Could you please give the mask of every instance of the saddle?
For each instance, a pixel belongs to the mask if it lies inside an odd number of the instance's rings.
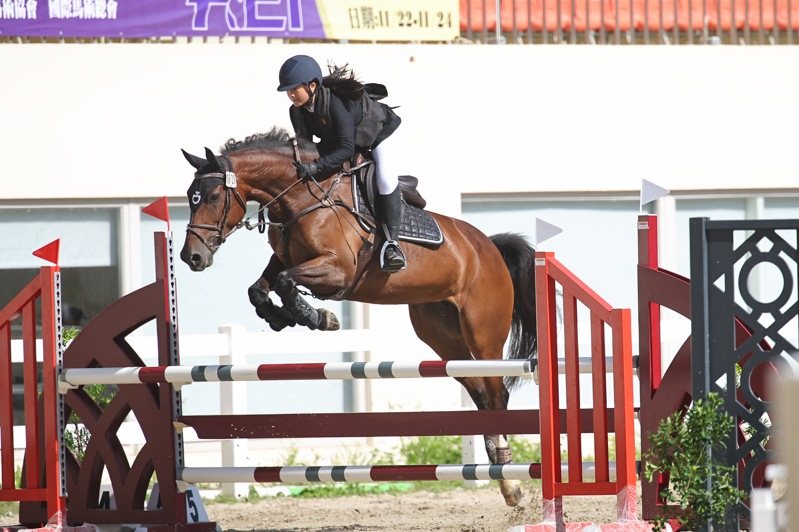
[[[424,209],[426,202],[417,189],[418,180],[415,176],[403,175],[398,177],[403,206],[403,213],[399,236],[399,240],[412,242],[436,247],[442,244],[444,240],[443,234],[436,220]],[[357,164],[351,172],[352,178],[352,186],[353,204],[359,223],[363,229],[369,232],[383,234],[377,229],[375,199],[377,192],[375,165],[372,161],[366,161],[358,157]]]

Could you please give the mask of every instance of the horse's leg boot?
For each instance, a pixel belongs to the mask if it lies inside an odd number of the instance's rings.
[[[258,281],[248,288],[248,294],[250,302],[255,308],[257,315],[268,323],[273,330],[279,331],[286,327],[292,327],[296,325],[296,322],[289,311],[276,305],[269,299],[268,292],[263,289]]]
[[[297,289],[296,283],[285,271],[278,274],[274,290],[278,295],[283,303],[285,309],[289,311],[298,325],[305,326],[312,330],[318,330],[323,321],[320,318],[319,312],[306,302],[302,297]]]
[[[381,269],[386,272],[391,273],[407,268],[407,262],[405,256],[398,243],[399,233],[402,217],[402,211],[401,192],[398,185],[389,195],[378,194],[377,196],[381,215],[386,235],[386,241],[382,247],[380,257]]]

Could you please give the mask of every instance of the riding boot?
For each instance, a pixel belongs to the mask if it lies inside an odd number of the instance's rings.
[[[386,237],[386,241],[382,247],[380,257],[381,269],[386,272],[391,273],[407,268],[406,258],[398,243],[399,231],[402,218],[402,209],[401,192],[398,185],[389,195],[377,194],[380,212],[383,222],[383,226]]]

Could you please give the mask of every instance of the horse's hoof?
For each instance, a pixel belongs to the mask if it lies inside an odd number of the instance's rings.
[[[506,481],[501,484],[501,491],[507,505],[513,507],[517,506],[523,500],[523,492],[518,482],[519,481]]]
[[[326,309],[321,308],[317,310],[319,317],[319,325],[318,329],[325,331],[332,331],[340,329],[340,324],[338,319],[334,313]]]

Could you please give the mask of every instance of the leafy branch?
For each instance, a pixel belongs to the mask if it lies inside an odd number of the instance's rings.
[[[734,429],[734,419],[723,410],[723,398],[715,393],[709,393],[706,398],[696,400],[685,412],[677,412],[662,420],[656,433],[648,435],[652,446],[644,456],[646,463],[644,473],[650,482],[657,474],[669,474],[669,484],[664,489],[662,495],[670,503],[679,505],[683,511],[679,520],[682,525],[691,529],[703,528],[708,521],[722,523],[728,514],[745,495],[736,485],[736,467],[726,464],[723,458],[727,439]],[[663,529],[666,517],[662,517],[655,523],[659,530]],[[708,451],[712,451],[711,460]]]

